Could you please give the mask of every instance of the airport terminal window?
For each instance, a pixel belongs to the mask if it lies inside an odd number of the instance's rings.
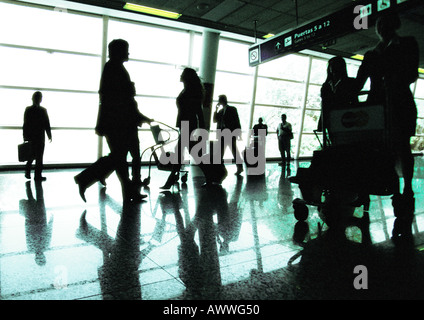
[[[250,102],[251,98],[251,94],[253,89],[253,77],[249,76],[226,72],[217,71],[216,74],[214,92],[214,100],[217,101],[219,95],[223,94],[227,95],[228,100],[231,101],[246,103]]]
[[[304,89],[304,84],[300,83],[282,80],[273,79],[269,78],[258,77],[256,99],[256,104],[269,105],[274,105],[284,107],[295,107],[300,108],[303,101]]]
[[[14,48],[0,47],[1,58],[0,67],[2,71],[0,77],[0,82],[2,85],[24,87],[41,88],[64,89],[94,91],[98,90],[100,62],[100,58],[91,56],[56,53],[49,53],[45,51],[20,49],[21,48]]]
[[[92,128],[97,118],[98,97],[97,93],[79,93],[67,92],[43,91],[43,98],[42,105],[47,108],[48,113],[54,127]],[[3,101],[8,101],[0,104],[0,126],[14,126],[20,128],[23,123],[23,115],[26,107],[32,104],[32,96],[35,90],[23,89],[19,90],[13,89],[0,89],[0,95]]]
[[[293,80],[303,82],[301,81],[305,81],[307,75],[308,61],[308,57],[301,55],[292,54],[261,65],[259,69],[259,76]]]
[[[66,13],[40,6],[4,3],[0,1],[0,28],[8,31],[0,33],[0,52],[1,56],[0,93],[3,101],[0,107],[0,135],[9,137],[0,141],[0,147],[3,151],[0,164],[18,164],[16,157],[16,145],[22,141],[22,120],[25,107],[31,103],[32,92],[40,89],[44,95],[43,105],[48,109],[53,129],[54,143],[46,148],[45,163],[90,163],[96,158],[98,139],[93,130],[98,110],[98,88],[101,71],[102,34],[107,31],[108,39],[123,38],[130,42],[130,60],[126,65],[136,86],[140,110],[148,116],[171,125],[175,124],[176,112],[175,99],[182,88],[179,78],[184,66],[199,68],[202,48],[202,34],[110,18],[107,30],[103,30],[103,17],[72,12]],[[263,117],[269,128],[267,157],[278,157],[278,149],[270,146],[276,138],[275,129],[282,113],[286,113],[294,128],[295,137],[292,141],[293,156],[300,138],[299,156],[309,156],[320,145],[314,134],[320,111],[320,88],[326,77],[327,59],[316,57],[311,58],[310,76],[307,80],[310,57],[304,54],[294,54],[260,65],[258,71],[255,101],[252,101],[255,68],[248,67],[246,52],[250,44],[224,38],[220,38],[214,96],[214,106],[219,94],[227,94],[231,104],[238,108],[244,132],[256,123],[259,117]],[[418,109],[417,136],[410,141],[415,151],[424,149],[424,79],[419,79],[414,90]],[[153,139],[149,129],[145,125],[140,131],[140,140],[145,148]],[[360,61],[347,60],[349,75],[355,77]],[[86,148],[85,152],[75,152],[76,148]],[[109,152],[105,142],[102,153]],[[309,84],[305,101],[305,84]],[[241,150],[249,141],[242,141]],[[69,152],[62,150],[66,144]],[[253,106],[253,119],[250,118]]]
[[[412,137],[411,142],[412,150],[415,152],[424,152],[424,78],[419,78],[416,83],[415,90],[415,101],[417,106],[418,116],[416,131],[416,136]]]
[[[311,84],[315,84],[320,86],[325,82],[327,75],[327,60],[314,58],[311,65],[311,70],[309,82]]]
[[[417,98],[424,99],[424,77],[423,74],[421,79],[420,77],[417,81],[415,92],[415,97]]]
[[[134,61],[130,60],[124,64],[130,75],[131,79],[135,84],[137,95],[146,96],[169,97],[177,97],[183,87],[180,81],[180,76],[183,70],[182,68],[179,68],[174,65],[168,65],[146,62]]]
[[[0,36],[0,43],[23,46],[45,48],[60,50],[98,54],[101,52],[102,38],[98,36],[102,34],[102,19],[99,17],[88,16],[77,14],[60,12],[57,10],[37,8],[33,7],[0,2]]]
[[[220,39],[218,49],[217,70],[229,71],[247,74],[253,74],[254,68],[249,67],[247,54],[246,53],[249,47],[249,45],[242,43],[237,42],[224,39]]]
[[[54,10],[0,2],[0,9],[0,50],[1,59],[0,90],[2,102],[0,106],[0,131],[1,165],[17,165],[17,145],[23,141],[22,134],[23,114],[26,106],[31,105],[32,94],[37,90],[42,91],[43,95],[42,105],[47,108],[50,118],[54,143],[48,145],[45,154],[45,163],[91,162],[96,157],[97,139],[95,135],[80,140],[84,145],[78,145],[78,136],[83,137],[93,125],[96,118],[98,103],[97,91],[100,77],[102,18],[79,14],[58,12]],[[78,152],[85,149],[85,145],[92,151]]]
[[[258,121],[259,117],[262,117],[264,122],[268,127],[268,135],[266,139],[266,158],[279,158],[280,154],[278,148],[278,141],[276,133],[276,130],[281,120],[281,114],[285,112],[288,116],[288,119],[291,119],[291,113],[287,110],[291,109],[284,109],[284,111],[281,107],[273,106],[275,107],[268,106],[264,106],[256,105],[254,111],[253,121],[253,125],[259,122]],[[294,127],[295,123],[290,120],[288,120]],[[294,108],[290,110],[296,111]],[[293,141],[292,146],[293,148]]]
[[[186,65],[189,54],[189,41],[190,37],[189,32],[173,30],[150,26],[143,25],[138,23],[126,22],[110,19],[108,29],[108,42],[117,38],[125,39],[129,44],[130,59],[138,59],[150,61],[163,62],[179,65]]]

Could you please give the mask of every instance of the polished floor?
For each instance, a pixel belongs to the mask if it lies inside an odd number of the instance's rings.
[[[118,180],[114,173],[107,181],[107,186],[95,185],[86,191],[87,203],[82,202],[73,178],[80,170],[44,170],[46,181],[38,183],[25,179],[23,172],[0,172],[0,298],[4,300],[101,300],[105,299],[186,300],[367,299],[397,299],[424,298],[424,196],[423,192],[424,162],[422,157],[416,157],[414,182],[416,205],[412,242],[398,244],[391,240],[394,219],[390,196],[371,196],[369,220],[363,219],[363,207],[356,208],[354,214],[359,223],[346,227],[342,236],[329,236],[315,206],[308,205],[309,217],[304,224],[294,218],[292,200],[302,197],[298,186],[289,182],[287,176],[295,174],[299,166],[308,167],[310,162],[292,162],[289,173],[276,163],[267,163],[264,178],[253,178],[245,175],[235,176],[236,166],[226,165],[229,173],[222,185],[206,188],[200,187],[205,180],[196,167],[191,167],[187,184],[163,193],[159,188],[166,180],[167,172],[153,168],[150,186],[141,190],[150,196],[141,204],[123,204]],[[143,168],[142,177],[147,177],[147,168]]]

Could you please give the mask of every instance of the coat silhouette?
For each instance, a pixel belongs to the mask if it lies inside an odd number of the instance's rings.
[[[231,141],[231,146],[218,132],[218,139],[220,140],[221,154],[221,158],[223,159],[226,147],[229,146],[231,149],[232,154],[237,166],[237,172],[234,174],[238,175],[243,172],[243,168],[242,159],[239,151],[237,147],[237,135],[241,135],[241,126],[239,117],[237,109],[233,106],[228,105],[227,101],[227,97],[224,95],[219,95],[219,102],[213,116],[213,120],[217,125],[217,129],[220,130],[229,129],[233,134]],[[223,106],[219,111],[218,109],[219,105]],[[236,130],[239,132],[234,132]]]
[[[99,92],[100,98],[100,103],[96,129],[97,134],[105,137],[111,152],[108,156],[101,158],[85,170],[75,177],[75,181],[79,186],[79,193],[85,202],[85,190],[95,182],[99,181],[105,184],[104,179],[115,170],[121,184],[123,201],[139,201],[148,196],[140,194],[137,187],[132,182],[129,177],[127,156],[133,146],[134,137],[137,133],[137,127],[144,122],[150,122],[151,120],[140,113],[135,100],[135,88],[126,69],[122,64],[128,60],[128,52],[129,44],[124,40],[118,39],[112,41],[109,45],[109,53],[110,59],[105,65],[102,73]]]
[[[228,129],[232,131],[237,129],[241,129],[241,126],[239,116],[236,107],[227,105],[225,109],[223,108],[220,110],[214,113],[213,121],[217,123],[217,129]]]
[[[185,68],[182,73],[180,79],[184,86],[184,88],[180,93],[176,100],[176,103],[178,111],[176,122],[176,126],[181,129],[183,125],[183,122],[187,122],[190,135],[198,128],[205,128],[205,124],[202,106],[204,95],[204,90],[203,85],[195,70],[191,68]],[[159,188],[164,189],[169,189],[179,180],[179,174],[183,161],[184,145],[180,133],[176,148],[176,153],[178,157],[177,163],[172,165],[171,172],[164,185]],[[189,153],[196,142],[196,141],[189,140],[188,144]]]
[[[46,180],[42,176],[43,162],[43,158],[45,146],[45,134],[51,141],[52,137],[49,117],[46,109],[40,105],[42,98],[42,93],[38,91],[34,93],[32,98],[33,104],[25,109],[23,127],[23,140],[31,142],[32,148],[33,158],[28,161],[26,165],[25,176],[26,178],[30,179],[30,173],[33,161],[36,160],[35,171],[35,180]]]

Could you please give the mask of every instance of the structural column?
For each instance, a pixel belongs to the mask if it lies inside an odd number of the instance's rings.
[[[203,32],[203,39],[202,52],[199,75],[203,82],[205,89],[205,98],[203,106],[206,128],[208,131],[210,128],[210,122],[212,114],[212,106],[214,89],[216,68],[217,64],[218,50],[220,33],[207,30]]]

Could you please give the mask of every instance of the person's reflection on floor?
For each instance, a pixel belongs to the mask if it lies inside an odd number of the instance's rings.
[[[123,205],[121,216],[116,235],[114,239],[107,234],[107,230],[98,230],[86,222],[86,211],[81,217],[80,226],[77,232],[78,237],[85,241],[93,244],[103,251],[103,255],[104,263],[98,270],[99,279],[103,298],[109,300],[138,300],[142,298],[141,287],[138,269],[142,259],[142,255],[140,251],[140,204],[131,203],[127,203]]]
[[[202,297],[202,290],[204,283],[203,267],[201,263],[199,247],[195,240],[195,234],[197,230],[196,218],[191,219],[190,215],[188,211],[188,207],[183,201],[181,193],[172,193],[168,191],[163,191],[159,200],[163,215],[173,214],[175,218],[177,232],[180,240],[180,244],[177,249],[178,251],[178,273],[179,277],[186,287],[185,298],[197,299]],[[184,219],[180,211],[185,211]]]
[[[230,252],[230,243],[238,240],[241,228],[242,220],[242,215],[239,209],[239,202],[242,190],[243,182],[243,176],[237,176],[237,181],[228,204],[226,200],[227,196],[225,190],[221,188],[217,191],[221,193],[220,199],[225,200],[217,204],[218,229],[218,233],[217,238],[220,245],[220,254],[226,254]]]
[[[27,181],[25,184],[26,188],[27,199],[20,200],[19,206],[21,214],[25,216],[25,225],[26,239],[28,250],[35,254],[35,262],[41,266],[46,264],[45,250],[46,252],[50,246],[52,236],[53,216],[47,221],[47,214],[44,201],[43,188],[40,180],[35,182],[36,198],[34,198],[31,187],[31,181]]]
[[[278,200],[279,206],[283,209],[283,213],[286,213],[291,212],[291,205],[293,200],[293,196],[294,194],[292,188],[292,184],[289,180],[287,175],[286,174],[285,170],[281,170],[281,173],[279,181]],[[287,168],[287,171],[289,171],[289,168]]]

